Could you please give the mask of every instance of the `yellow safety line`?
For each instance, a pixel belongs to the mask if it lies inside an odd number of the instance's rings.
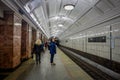
[[[61,60],[65,67],[69,75],[72,79],[73,80],[93,80],[88,74],[75,63],[68,57],[59,49],[56,50],[59,52],[57,52],[61,59]]]

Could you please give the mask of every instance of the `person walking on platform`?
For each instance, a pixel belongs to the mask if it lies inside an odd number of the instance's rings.
[[[56,39],[52,38],[50,44],[49,45],[50,55],[51,53],[50,61],[51,65],[55,65],[54,60],[54,56],[56,53],[56,45],[55,40]]]
[[[34,45],[32,53],[32,58],[34,53],[35,53],[36,57],[36,64],[41,63],[40,59],[41,60],[42,45],[42,43],[40,39],[37,39]]]

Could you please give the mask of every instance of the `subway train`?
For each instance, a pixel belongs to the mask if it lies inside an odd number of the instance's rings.
[[[0,79],[4,80],[14,80],[10,77],[9,79],[7,77],[12,73],[19,69],[23,64],[30,60],[32,61],[27,63],[35,63],[31,59],[31,53],[36,40],[40,38],[43,44],[47,42],[51,37],[56,39],[57,49],[57,58],[58,64],[61,60],[61,63],[58,65],[63,64],[65,65],[65,70],[61,70],[61,73],[65,74],[63,78],[62,74],[58,76],[56,72],[55,76],[51,78],[53,73],[49,71],[50,69],[47,67],[45,67],[45,63],[40,63],[44,65],[44,68],[39,67],[36,69],[43,71],[43,75],[41,72],[41,79],[38,75],[36,79],[35,76],[30,77],[30,74],[25,71],[29,75],[26,79],[25,76],[21,77],[21,75],[17,76],[15,80],[71,80],[81,80],[80,77],[75,79],[74,75],[77,76],[76,72],[73,76],[72,72],[76,69],[68,69],[67,61],[61,59],[66,59],[68,58],[74,62],[76,66],[77,66],[86,72],[86,75],[88,75],[92,78],[83,78],[83,80],[120,80],[120,0],[0,0]],[[33,64],[28,70],[33,70],[37,68]],[[49,60],[45,58],[40,58],[44,61],[42,62]],[[49,53],[49,50],[46,49],[44,53]],[[60,53],[64,53],[67,57],[67,58],[62,55]],[[55,67],[55,71],[60,71]],[[42,54],[46,56],[49,58],[47,54]],[[42,70],[48,70],[46,73]],[[59,59],[60,55],[63,56]],[[70,72],[69,70],[74,70]],[[65,76],[70,75],[67,77]],[[57,67],[57,62],[56,66]]]

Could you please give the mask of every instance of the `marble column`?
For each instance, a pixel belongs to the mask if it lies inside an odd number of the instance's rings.
[[[8,68],[6,69],[10,68],[14,68],[20,64],[20,60],[21,54],[20,55],[21,51],[21,18],[13,12],[11,11],[5,11],[4,14],[4,24],[2,25],[0,25],[0,68],[6,68],[4,69]]]

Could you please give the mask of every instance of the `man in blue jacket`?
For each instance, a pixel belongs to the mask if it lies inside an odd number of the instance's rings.
[[[52,38],[50,44],[49,43],[51,57],[50,58],[51,65],[55,65],[54,60],[54,56],[56,53],[56,45],[55,40],[56,39]]]

